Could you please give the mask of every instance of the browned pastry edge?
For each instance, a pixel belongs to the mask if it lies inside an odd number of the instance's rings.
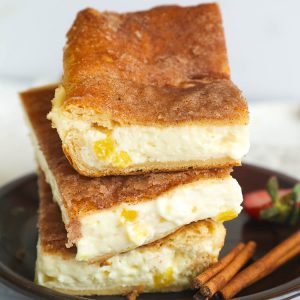
[[[98,124],[115,123],[122,124],[136,124],[160,126],[199,122],[213,124],[246,124],[248,120],[248,111],[246,102],[238,88],[229,79],[229,70],[221,14],[217,4],[204,4],[192,7],[164,6],[140,12],[120,14],[107,12],[102,13],[92,9],[80,11],[67,36],[68,40],[64,52],[64,70],[63,85],[66,90],[66,99],[63,105],[63,110],[74,118],[96,120]]]
[[[38,225],[40,246],[43,252],[50,253],[59,253],[60,256],[65,258],[70,257],[75,257],[76,251],[75,247],[70,248],[66,248],[67,240],[67,235],[66,230],[61,218],[61,214],[60,210],[58,206],[53,200],[52,192],[50,186],[46,182],[44,174],[42,170],[39,170],[38,182],[39,200]]]
[[[92,290],[79,290],[73,291],[75,290],[66,289],[54,288],[56,291],[71,295],[84,296],[103,295],[122,295],[126,296],[137,289],[138,288],[140,291],[140,293],[143,293],[143,289],[142,291],[140,287],[121,287],[117,288],[110,289]],[[179,292],[190,288],[184,285],[183,286],[170,288],[160,288],[159,292],[161,293],[168,292]],[[207,260],[214,261],[214,260],[215,259],[211,258]]]
[[[69,248],[65,246],[68,241],[66,229],[62,221],[59,207],[53,200],[50,186],[46,182],[44,174],[40,169],[38,180],[39,194],[40,202],[39,207],[38,222],[39,236],[41,251],[48,254],[56,254],[65,258],[75,258],[76,252],[76,246]],[[209,220],[202,220],[181,227],[173,233],[163,238],[138,248],[141,251],[151,248],[150,249],[155,251],[164,245],[171,245],[174,239],[179,235],[188,233],[191,234],[198,232],[199,227],[203,226],[207,228],[209,233],[212,234],[215,229],[215,221]],[[101,261],[101,265],[105,265],[105,261]],[[99,262],[95,262],[93,263],[99,264]]]

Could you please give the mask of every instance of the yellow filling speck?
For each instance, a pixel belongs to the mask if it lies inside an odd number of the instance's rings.
[[[131,159],[127,152],[123,151],[119,151],[121,152],[115,154],[112,159],[112,164],[117,167],[123,168],[129,165],[131,161]]]
[[[172,283],[174,279],[173,278],[173,269],[172,267],[168,267],[164,273],[156,273],[153,278],[154,282],[155,288],[160,288],[168,286]]]
[[[43,277],[45,283],[47,283],[55,281],[55,278],[51,276],[49,276],[45,274]]]
[[[147,237],[148,235],[148,231],[146,226],[142,224],[137,223],[139,224],[137,224],[133,227],[133,231],[136,235],[139,238],[143,239]]]
[[[94,144],[94,151],[96,155],[99,160],[107,160],[113,153],[115,149],[115,143],[111,135],[108,135],[105,139],[97,141]]]
[[[237,212],[233,210],[228,210],[230,211],[226,211],[218,214],[215,219],[217,220],[215,221],[221,222],[228,221],[233,219],[237,217],[238,216]]]
[[[131,159],[127,152],[124,151],[116,152],[116,144],[111,134],[111,132],[104,131],[107,135],[106,139],[96,141],[93,145],[93,150],[99,160],[104,161],[111,159],[111,161],[112,165],[116,167],[123,168],[127,166],[131,163]]]
[[[127,229],[127,231],[128,239],[137,245],[142,245],[147,239],[150,233],[149,230],[149,226],[145,223],[140,222],[138,223],[133,223],[131,227],[130,225]]]
[[[134,222],[132,221],[136,220],[138,213],[134,210],[129,210],[123,209],[121,213],[121,217],[126,221],[129,222]]]
[[[166,207],[166,212],[168,213],[172,213],[173,209],[173,208],[172,204],[167,204]]]
[[[86,255],[80,255],[75,259],[81,260],[79,261],[83,260],[82,261],[88,260],[88,256]]]
[[[102,272],[104,273],[103,274],[104,278],[108,278],[110,274],[110,272],[106,270]]]

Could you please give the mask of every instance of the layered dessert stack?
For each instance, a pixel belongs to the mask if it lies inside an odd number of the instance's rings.
[[[36,269],[36,283],[66,293],[80,295],[95,295],[124,294],[159,291],[177,291],[189,288],[191,279],[217,260],[225,239],[224,221],[236,218],[241,209],[242,193],[237,181],[231,177],[232,166],[240,165],[242,156],[249,150],[247,130],[248,116],[247,104],[237,87],[231,82],[219,7],[213,3],[190,7],[164,6],[141,12],[124,14],[99,12],[90,8],[80,12],[68,34],[64,55],[64,74],[61,84],[29,90],[20,94],[28,118],[39,167],[39,192],[40,196],[38,253]]]

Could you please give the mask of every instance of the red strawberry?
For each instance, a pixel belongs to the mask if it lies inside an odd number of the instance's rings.
[[[300,184],[295,185],[293,189],[279,189],[278,184],[276,177],[271,177],[267,184],[267,190],[259,190],[246,194],[243,202],[245,211],[252,217],[256,219],[261,219],[279,223],[295,224],[299,218],[300,214]]]
[[[260,213],[263,209],[268,208],[272,206],[272,202],[271,197],[267,191],[265,190],[258,190],[249,193],[244,196],[244,198],[243,205],[246,212],[252,217],[256,219],[260,219]],[[282,196],[287,193],[291,191],[291,189],[280,189],[279,191],[279,195]]]

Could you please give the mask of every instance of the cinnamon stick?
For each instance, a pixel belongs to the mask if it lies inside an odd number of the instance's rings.
[[[277,246],[261,258],[235,276],[228,284],[228,285],[221,289],[220,294],[223,299],[230,299],[234,296],[240,291],[245,288],[257,281],[268,275],[293,257],[300,253],[300,229],[297,232]]]
[[[235,247],[225,256],[219,261],[217,263],[210,267],[205,271],[199,274],[193,281],[192,286],[195,288],[199,288],[202,286],[209,280],[214,276],[225,268],[237,255],[245,246],[245,244],[244,243],[240,243]]]
[[[194,300],[205,300],[208,298],[204,296],[203,296],[199,290],[198,292],[194,294],[193,299]]]
[[[278,265],[279,266],[283,265],[284,264],[291,259],[299,254],[300,254],[300,243],[299,245],[292,249],[279,260]],[[275,270],[275,268],[273,269],[272,267],[272,270]]]
[[[258,280],[259,280],[265,277],[274,271],[281,266],[294,257],[300,254],[300,243],[299,245],[295,247],[289,251],[284,255],[282,257],[277,263],[272,265],[272,266],[259,276]]]
[[[205,284],[200,287],[200,293],[204,296],[210,298],[217,292],[223,288],[237,273],[253,255],[255,251],[256,247],[256,242],[250,241],[244,247],[228,265],[224,269],[211,279]]]

